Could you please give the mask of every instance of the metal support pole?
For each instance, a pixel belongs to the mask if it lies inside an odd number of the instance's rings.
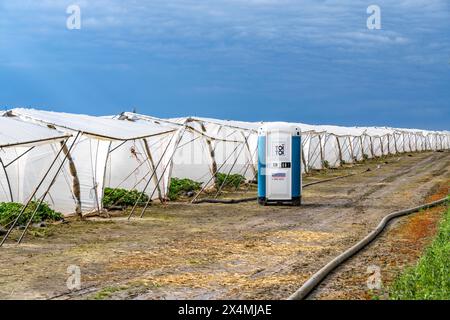
[[[210,168],[211,174],[215,174],[213,173],[216,172],[217,168],[217,163],[215,157],[215,150],[212,146],[212,142],[210,138],[206,137],[205,138],[206,145],[208,150],[211,163]],[[206,128],[203,122],[199,122],[201,129],[204,133],[208,133],[207,132]],[[215,183],[217,182],[217,178],[218,177],[214,176]]]
[[[315,156],[315,158],[311,157],[316,154],[318,148],[321,148],[320,137],[320,132],[317,136],[319,139],[319,145],[318,143],[312,153],[311,150],[311,142],[309,148],[310,149],[308,153],[308,164],[314,163],[320,154]],[[313,138],[309,139],[312,140],[312,139]],[[321,165],[322,167],[322,162]]]
[[[402,143],[403,147],[403,153],[405,153],[405,134],[406,133],[402,132],[402,136],[403,144]]]
[[[342,165],[343,161],[344,161],[343,158],[341,146],[339,139],[339,137],[337,136],[335,136],[338,148],[339,161],[339,163],[340,161],[339,166]]]
[[[305,154],[304,150],[306,149],[304,147],[306,143],[303,142],[303,135],[302,137],[301,136],[302,140],[301,156],[301,160],[303,165],[304,171],[306,174],[309,170],[309,168],[307,166]],[[307,145],[310,146],[310,143]],[[310,138],[310,133],[309,136]],[[309,150],[308,153],[309,155]],[[305,140],[307,140],[306,138]],[[309,162],[309,159],[308,160]]]
[[[381,136],[379,137],[381,149],[381,155],[384,156],[384,151],[383,140]]]
[[[353,141],[351,136],[348,136],[348,141],[351,154],[352,163],[354,162],[356,157],[355,157],[353,145]]]
[[[370,144],[370,149],[372,156],[372,158],[375,158],[376,156],[374,152],[374,149],[372,136],[369,136]]]
[[[248,141],[248,140],[252,133],[248,133],[250,134],[246,137],[243,131],[240,132],[242,136],[245,140],[245,146],[248,153],[248,155],[250,158],[250,162],[251,164],[254,156],[255,155],[251,152],[250,147]],[[255,167],[252,163],[252,165],[251,167],[254,174],[257,174],[257,166]]]
[[[244,179],[250,166],[253,166],[253,158],[255,155],[257,151],[257,148],[256,148],[253,153],[251,159],[248,161],[243,174]],[[239,191],[238,190],[241,184],[241,180],[235,189],[235,191]],[[257,171],[253,171],[253,177],[257,176]]]
[[[361,159],[365,158],[364,157],[364,147],[362,134],[360,137],[359,135],[360,147]],[[358,159],[357,157],[356,160]]]
[[[60,171],[61,171],[66,160],[69,156],[71,151],[75,145],[80,133],[79,131],[78,133],[71,145],[66,154],[66,151],[64,157],[59,166],[51,182],[46,190],[42,196],[39,202],[27,223],[24,230],[16,243],[20,244],[24,237],[28,228],[32,221],[39,208],[42,204],[54,183],[55,183]]]
[[[141,212],[140,217],[141,218],[142,218],[155,192],[157,187],[164,176],[165,173],[168,168],[172,169],[173,159],[178,148],[179,143],[180,143],[186,129],[185,125],[180,131],[176,143],[175,141],[174,149],[170,158],[169,164],[165,166],[163,171],[154,189],[144,207]]]
[[[319,135],[319,140],[320,152],[321,164],[322,169],[324,165],[324,157],[322,145],[322,138],[320,134]]]
[[[397,141],[396,133],[394,133],[394,143],[395,153],[398,154],[399,152],[398,148]]]
[[[77,170],[69,149],[68,149],[66,144],[65,143],[61,143],[62,148],[65,155],[69,163],[69,171],[72,177],[72,189],[76,202],[76,206],[75,210],[76,214],[80,217],[82,217],[82,210],[81,197],[80,184]],[[74,140],[75,144],[76,140]]]
[[[138,204],[145,192],[149,185],[152,180],[152,179],[156,172],[156,170],[159,166],[161,164],[162,160],[168,149],[171,143],[173,138],[176,135],[173,135],[170,140],[162,154],[157,164],[155,169],[150,177],[147,182],[135,203],[127,219],[129,220],[134,213],[135,210]]]
[[[10,194],[10,198],[11,200],[9,201],[13,202],[14,200],[13,201],[13,196],[12,189],[10,183],[9,176],[6,170],[6,167],[5,167],[3,162],[1,158],[0,159],[0,164],[2,167],[5,175],[6,181],[8,185],[8,189]]]
[[[7,164],[3,166],[6,168],[9,167],[9,166],[21,158],[26,154],[35,148],[35,146],[34,146],[30,148],[14,159]]]
[[[151,170],[155,171],[155,173],[153,176],[153,180],[157,187],[158,195],[158,197],[161,203],[164,201],[161,191],[161,189],[158,183],[158,178],[156,173],[156,169],[151,152],[147,141],[144,137],[143,141],[145,152],[146,150],[148,160]]]
[[[411,135],[409,132],[408,136],[409,148],[410,151],[408,152],[413,152],[412,148],[411,139]]]
[[[56,162],[59,156],[62,152],[63,151],[63,147],[61,147],[54,159],[36,188],[34,190],[26,203],[22,208],[15,220],[0,243],[0,247],[1,247],[9,236],[15,226],[22,215],[25,211],[29,204],[32,200],[48,175],[51,170],[53,166]],[[66,139],[64,143],[65,144],[66,144],[68,139]],[[80,133],[78,131],[77,138]]]
[[[243,150],[245,146],[245,144],[243,144],[241,150],[235,159],[229,171],[221,185],[218,189],[214,197],[214,200],[219,195],[222,189],[225,185],[227,179],[231,173],[231,172],[236,164],[239,157]]]
[[[201,193],[205,190],[207,186],[213,179],[215,174],[217,174],[222,167],[223,167],[226,162],[237,149],[239,146],[238,144],[233,151],[227,158],[224,162],[217,170],[213,176],[212,174],[212,176],[202,188],[194,197],[191,202],[192,203],[196,200]]]
[[[110,152],[112,144],[112,141],[110,141],[108,147],[107,155],[105,161],[105,162],[102,179],[102,195],[101,200],[102,198],[101,205],[102,210],[106,211],[106,214],[108,218],[110,217],[109,212],[108,214],[107,210],[104,210],[103,203],[104,196],[105,194],[105,190],[106,178],[108,162],[110,157]]]
[[[387,143],[388,147],[387,145],[388,149],[388,156],[391,152],[390,141],[390,136],[392,135],[388,134],[387,135]]]

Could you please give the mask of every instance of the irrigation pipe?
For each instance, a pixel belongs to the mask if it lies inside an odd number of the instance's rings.
[[[192,202],[193,204],[208,203],[213,203],[230,204],[234,204],[238,203],[256,201],[257,199],[257,197],[249,197],[251,198],[232,199],[226,199],[222,200],[216,199],[204,199],[196,200]]]
[[[306,298],[313,290],[319,284],[327,277],[327,275],[344,262],[369,244],[380,234],[392,219],[410,214],[420,210],[427,209],[443,204],[447,201],[447,197],[439,200],[423,205],[391,213],[384,217],[374,230],[356,244],[332,260],[310,278],[294,293],[288,297],[288,300],[301,300]]]
[[[247,202],[256,201],[258,197],[249,197],[251,198],[233,199],[209,199],[209,198],[197,200],[190,202],[194,204],[209,203],[232,204]],[[307,187],[322,183],[326,183],[327,182],[345,178],[360,174],[362,174],[371,171],[370,167],[366,170],[359,172],[331,178],[318,181],[316,181],[309,183],[303,185],[302,188],[307,188]]]

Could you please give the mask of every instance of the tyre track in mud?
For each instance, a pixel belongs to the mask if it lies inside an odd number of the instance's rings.
[[[355,208],[353,209],[364,214],[367,210],[379,208],[392,211],[399,208],[398,205],[404,204],[407,205],[406,199],[402,199],[401,203],[385,205],[384,201],[382,205],[375,203],[375,200],[381,200],[381,201],[391,194],[395,193],[399,188],[399,184],[400,184],[407,179],[413,179],[418,180],[424,173],[426,180],[421,180],[423,183],[422,188],[435,177],[436,173],[443,174],[450,168],[450,161],[445,155],[433,154],[432,156],[421,161],[420,162],[382,179],[379,183],[372,187],[361,196],[361,198],[349,202],[347,206]],[[442,160],[444,160],[442,164],[432,171],[431,176],[429,172],[430,167],[434,166]],[[422,199],[409,199],[412,204],[420,204]],[[426,185],[426,190],[428,190],[430,186]]]

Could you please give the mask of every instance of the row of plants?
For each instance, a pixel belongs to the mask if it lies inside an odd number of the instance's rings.
[[[200,190],[202,185],[202,183],[200,182],[196,182],[190,179],[187,179],[171,178],[171,183],[169,189],[168,198],[173,201],[178,199],[181,196],[193,196],[194,192]]]
[[[13,202],[7,203],[2,202],[0,205],[0,225],[5,227],[11,224],[17,217],[23,208],[22,204]],[[63,215],[59,212],[55,211],[49,207],[47,203],[42,203],[39,207],[36,213],[33,218],[32,222],[36,223],[44,221],[58,221],[63,219]],[[38,202],[32,201],[25,210],[17,222],[17,225],[25,225],[31,217],[33,213],[38,205]]]
[[[133,190],[105,188],[103,200],[103,205],[105,208],[118,207],[124,207],[133,206],[139,198],[139,202],[138,205],[145,205],[149,200],[148,195],[144,194],[141,197],[141,191]],[[168,198],[173,201],[178,199],[183,196],[190,197],[194,195],[196,191],[200,190],[202,186],[202,182],[197,182],[186,178],[182,179],[176,178],[171,178],[171,181],[168,194]],[[237,188],[245,182],[245,177],[239,174],[232,174],[228,175],[224,173],[217,173],[216,178],[216,188],[220,188],[224,189],[231,188]]]
[[[245,182],[245,178],[243,175],[237,174],[232,174],[228,175],[224,173],[217,173],[216,176],[216,188],[229,188],[227,187],[237,188]]]
[[[109,188],[105,188],[104,192],[103,201],[103,206],[106,208],[110,208],[115,206],[122,207],[133,206],[139,199],[139,205],[144,205],[148,202],[149,198],[145,193],[143,194],[136,190],[129,190],[117,188],[115,189]]]

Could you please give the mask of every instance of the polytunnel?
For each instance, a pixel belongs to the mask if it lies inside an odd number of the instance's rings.
[[[54,160],[60,161],[63,157],[61,150],[66,140],[71,136],[68,134],[64,133],[21,121],[15,118],[0,117],[0,202],[12,202],[25,203],[31,198],[36,199],[40,198],[45,191],[44,187],[38,188],[41,181],[47,177],[47,182],[56,175],[56,166],[51,166]]]
[[[150,153],[153,160],[161,164],[167,159],[166,155],[176,148],[176,130],[166,126],[156,125],[147,125],[123,122],[105,118],[85,115],[53,112],[30,109],[17,108],[10,111],[8,115],[17,117],[22,120],[67,133],[72,135],[68,142],[73,148],[57,179],[54,184],[48,200],[54,209],[67,214],[74,213],[78,214],[103,210],[103,202],[104,188],[108,178],[117,181],[121,179],[127,180],[128,172],[139,165],[130,166],[130,159],[134,158],[139,151],[127,149],[126,143],[146,144],[149,155],[142,155],[149,172],[143,179],[149,182],[150,186],[157,187],[153,180],[153,165],[149,160]],[[52,152],[51,147],[43,152],[43,156]],[[108,160],[113,163],[108,169]]]
[[[153,199],[167,200],[171,178],[188,178],[201,183],[204,188],[216,185],[217,174],[241,174],[249,181],[255,179],[257,172],[257,129],[264,123],[225,120],[197,117],[188,117],[165,119],[139,114],[126,112],[114,117],[101,117],[18,108],[6,113],[3,121],[13,121],[30,126],[28,133],[33,132],[32,137],[40,137],[39,129],[51,134],[49,140],[28,141],[40,146],[29,150],[22,146],[9,146],[7,153],[5,143],[1,149],[0,191],[3,201],[25,202],[27,195],[62,146],[61,139],[68,139],[63,155],[68,155],[65,164],[57,157],[58,163],[62,163],[62,169],[54,182],[46,200],[53,208],[64,213],[102,211],[105,188],[143,191]],[[302,149],[301,158],[303,172],[331,167],[337,167],[360,160],[405,152],[448,149],[450,145],[450,134],[446,132],[380,127],[345,127],[292,123],[302,130]],[[4,133],[9,131],[3,130],[2,140],[8,141]],[[20,141],[20,130],[14,138]],[[19,158],[9,164],[14,157]],[[10,130],[11,135],[17,132]],[[73,150],[68,150],[73,144]]]
[[[114,118],[125,120],[129,120],[137,122],[162,123],[187,127],[173,159],[173,168],[170,177],[187,178],[212,186],[217,172],[228,174],[241,174],[248,180],[256,179],[257,171],[257,130],[264,122],[251,122],[224,120],[200,117],[188,117],[165,119],[134,113],[126,112]],[[323,168],[319,150],[324,149],[319,147],[325,137],[326,132],[314,132],[314,127],[306,124],[296,123],[302,131],[302,170],[305,171],[314,162],[318,169]]]
[[[232,174],[242,174],[248,181],[256,178],[256,131],[258,124],[192,117],[169,119],[161,119],[149,116],[126,112],[117,117],[118,119],[150,124],[157,123],[184,128],[183,134],[180,138],[180,142],[171,160],[171,168],[170,173],[166,178],[165,186],[170,183],[170,178],[186,178],[202,183],[205,188],[214,185],[217,173]]]

